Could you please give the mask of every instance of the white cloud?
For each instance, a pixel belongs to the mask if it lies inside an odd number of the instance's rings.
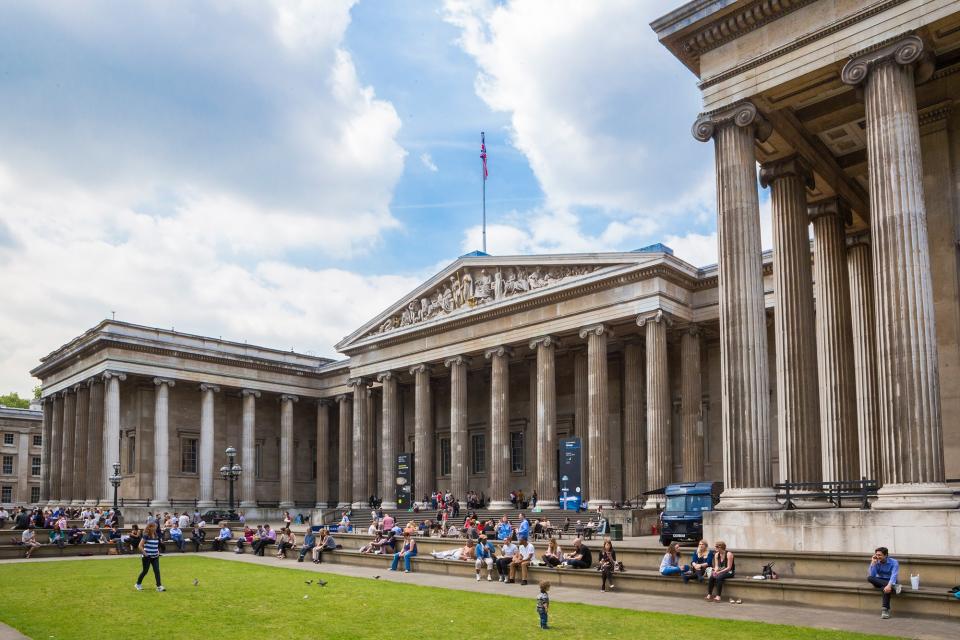
[[[425,152],[420,155],[420,160],[423,166],[428,170],[432,172],[438,172],[438,168],[432,158],[430,153]]]

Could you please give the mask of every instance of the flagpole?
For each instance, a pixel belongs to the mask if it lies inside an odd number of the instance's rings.
[[[482,167],[482,209],[483,213],[482,222],[482,252],[487,253],[486,228],[485,187],[486,187],[486,165],[484,160]],[[485,150],[485,137],[484,132],[481,132],[482,146]]]

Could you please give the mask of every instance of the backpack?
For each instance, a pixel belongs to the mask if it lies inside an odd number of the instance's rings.
[[[762,574],[765,579],[777,579],[778,575],[773,571],[774,561],[764,565],[762,569]]]

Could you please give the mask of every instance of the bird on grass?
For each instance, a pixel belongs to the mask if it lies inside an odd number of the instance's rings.
[[[195,586],[195,587],[199,585],[199,580],[198,578],[194,578],[193,582],[193,586]]]
[[[310,585],[313,583],[313,580],[307,580],[306,579],[305,584]]]
[[[381,578],[379,577],[381,576],[378,575],[374,576],[374,579],[378,579],[377,580]]]
[[[317,581],[317,585],[323,587],[327,586],[327,582],[321,579],[318,579]]]

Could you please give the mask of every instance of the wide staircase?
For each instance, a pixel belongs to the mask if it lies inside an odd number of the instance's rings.
[[[525,515],[532,527],[535,520],[546,521],[561,532],[569,517],[569,527],[564,536],[572,536],[577,520],[585,523],[593,517],[593,513],[567,511],[559,509],[548,509],[538,512],[531,510],[502,510],[478,509],[473,511],[481,522],[492,520],[495,526],[505,514],[510,522],[514,527],[519,525],[521,513]],[[428,509],[417,513],[407,510],[384,510],[385,515],[389,513],[402,528],[411,522],[421,523],[425,520],[436,521],[437,511]],[[368,508],[354,508],[350,514],[350,522],[354,533],[366,533],[372,520],[372,510]],[[343,510],[331,510],[325,513],[324,523],[328,525],[336,524],[340,519]],[[472,510],[462,509],[458,517],[449,519],[449,523],[455,525],[458,529],[462,528],[467,515]]]

